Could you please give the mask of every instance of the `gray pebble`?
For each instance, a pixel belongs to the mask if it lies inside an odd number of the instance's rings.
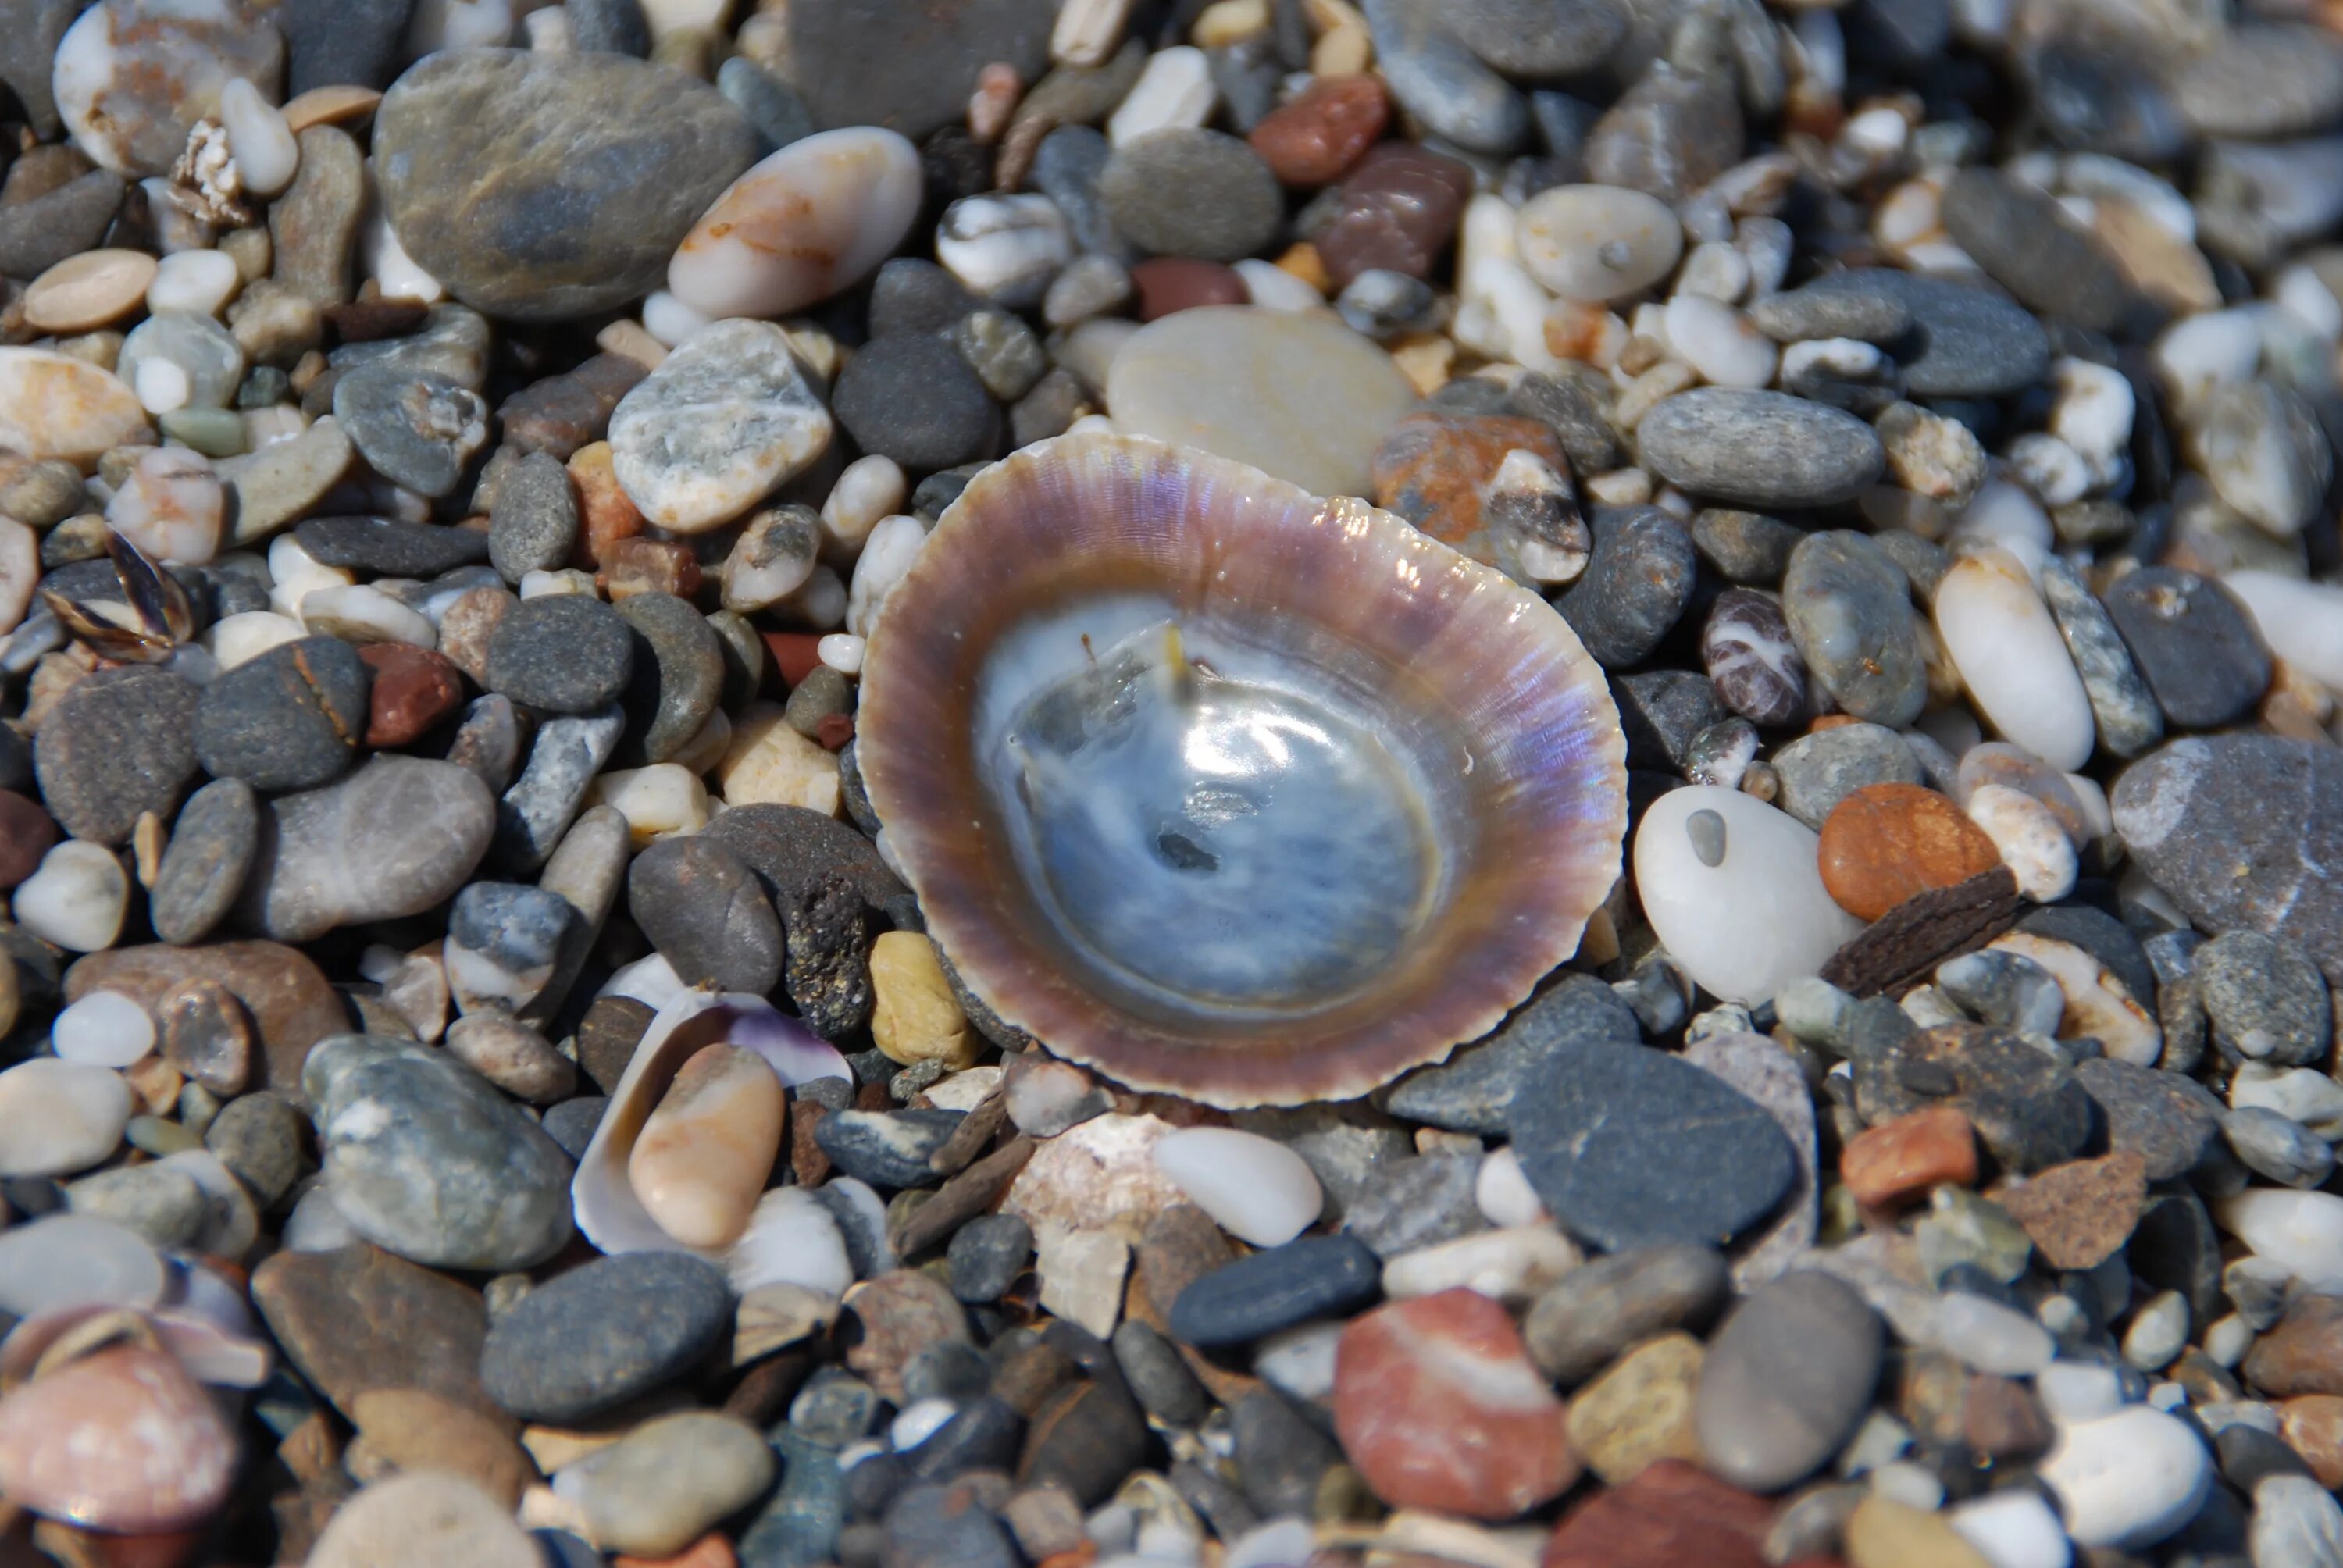
[[[796,90],[745,55],[736,54],[726,59],[715,76],[715,85],[748,119],[758,133],[759,158],[811,135],[816,128],[809,110]]]
[[[1485,1040],[1462,1049],[1447,1062],[1418,1070],[1387,1091],[1383,1103],[1395,1115],[1443,1129],[1485,1136],[1503,1136],[1513,1100],[1540,1061],[1568,1041],[1586,1040],[1631,1047],[1640,1043],[1637,1021],[1627,1005],[1608,987],[1588,975],[1564,975],[1556,984],[1520,1008]]]
[[[320,564],[402,578],[429,578],[488,559],[490,545],[486,534],[463,528],[403,523],[377,518],[341,517],[311,518],[296,527],[295,538]]]
[[[1710,1343],[1694,1403],[1694,1425],[1707,1468],[1733,1484],[1761,1492],[1776,1492],[1813,1473],[1845,1443],[1872,1400],[1879,1372],[1883,1334],[1878,1317],[1850,1287],[1832,1276],[1804,1270],[1789,1272],[1755,1292],[1731,1315]]]
[[[1459,0],[1442,13],[1450,30],[1486,63],[1509,75],[1536,79],[1572,75],[1601,65],[1623,41],[1629,25],[1625,9],[1606,0]]]
[[[2046,556],[2038,575],[2041,590],[2083,683],[2094,714],[2098,745],[2120,759],[2136,758],[2163,739],[2164,715],[2105,605],[2086,586],[2073,567],[2056,557]]]
[[[1282,189],[1258,154],[1238,137],[1206,129],[1172,128],[1147,135],[1112,153],[1098,177],[1098,194],[1115,232],[1148,255],[1189,256],[1227,262],[1254,255],[1270,244],[1283,218]]]
[[[1902,305],[1916,324],[1911,339],[1896,346],[1906,387],[1916,397],[1997,397],[2019,390],[2038,381],[2048,366],[2049,346],[2044,328],[2026,310],[1993,292],[1940,277],[1893,268],[1857,268],[1824,276],[1799,292],[1805,295],[1843,294],[1882,297]]]
[[[1362,1241],[1384,1259],[1486,1230],[1487,1220],[1479,1209],[1473,1192],[1483,1156],[1475,1150],[1439,1150],[1376,1165],[1347,1200],[1342,1225],[1344,1235]]]
[[[634,663],[632,628],[613,608],[586,595],[557,594],[524,600],[511,608],[497,624],[488,642],[485,685],[521,706],[563,715],[588,714],[607,707],[626,691]]]
[[[622,700],[629,728],[615,759],[622,766],[669,761],[689,746],[706,726],[719,704],[725,673],[719,637],[690,602],[669,593],[649,592],[631,595],[617,603],[616,613],[632,633],[631,669]]]
[[[1927,674],[1906,578],[1896,563],[1868,537],[1843,530],[1809,535],[1794,551],[1783,582],[1783,609],[1792,638],[1809,671],[1850,715],[1893,729],[1909,724],[1919,713],[1927,695]]]
[[[2250,713],[2268,687],[2272,673],[2269,655],[2249,614],[2217,582],[2175,568],[2150,567],[2130,573],[2111,586],[2106,597],[2107,612],[2134,657],[2167,719],[2181,729],[2212,729],[2233,723]]]
[[[186,678],[153,666],[131,665],[87,675],[66,690],[43,720],[34,744],[34,761],[43,803],[71,837],[112,846],[127,840],[140,815],[151,811],[167,819],[199,762],[191,733],[202,691]]]
[[[1597,508],[1593,518],[1594,549],[1584,573],[1554,603],[1593,656],[1606,668],[1628,668],[1648,657],[1683,614],[1696,578],[1696,563],[1688,534],[1680,522],[1657,508]]]
[[[1776,392],[1705,387],[1665,399],[1646,415],[1636,431],[1644,460],[1657,475],[1688,490],[1754,507],[1805,508],[1850,500],[1880,477],[1885,459],[1877,437],[1866,424],[1846,413]]]
[[[2239,25],[2221,31],[2206,50],[2181,70],[2173,85],[2174,101],[2193,129],[2207,136],[2269,141],[2326,130],[2343,116],[2343,45],[2323,26],[2300,22]]]
[[[929,1167],[929,1160],[954,1132],[965,1113],[937,1110],[909,1110],[897,1111],[840,1111],[825,1116],[815,1129],[817,1143],[840,1171],[876,1188],[891,1190],[933,1185],[940,1177]]]
[[[1526,140],[1529,128],[1528,105],[1522,93],[1485,65],[1449,28],[1445,8],[1431,0],[1364,0],[1360,7],[1369,25],[1377,61],[1394,99],[1435,135],[1468,151],[1502,155],[1513,151]]]
[[[238,779],[218,779],[195,792],[179,813],[149,895],[149,918],[160,940],[179,944],[200,941],[213,931],[230,911],[249,873],[256,850],[260,814],[252,787]]]
[[[1312,1235],[1236,1259],[1193,1282],[1179,1293],[1169,1311],[1167,1324],[1172,1337],[1194,1347],[1206,1349],[1251,1343],[1287,1327],[1362,1305],[1377,1294],[1381,1266],[1377,1254],[1353,1235]]]
[[[636,857],[628,873],[628,905],[635,922],[686,983],[723,991],[766,995],[779,982],[782,960],[782,930],[770,901],[747,866],[722,847],[698,836],[659,840]]]
[[[2308,955],[2298,944],[2251,931],[2231,931],[2214,938],[2197,951],[2192,974],[2217,1044],[2229,1055],[2289,1067],[2314,1064],[2324,1060],[2332,1044],[2332,1017],[2327,984]]]
[[[2227,1110],[2210,1091],[2184,1074],[2105,1059],[2079,1062],[2074,1075],[2097,1105],[2107,1124],[2110,1148],[2140,1153],[2151,1181],[2170,1181],[2197,1167],[2221,1128]]]
[[[378,473],[407,488],[435,499],[453,493],[473,455],[487,442],[488,407],[478,393],[440,373],[407,371],[394,365],[380,364],[347,372],[334,382],[334,416],[361,456]]]
[[[1001,411],[975,372],[950,345],[934,337],[906,336],[877,339],[854,355],[840,373],[832,401],[837,419],[864,451],[886,456],[916,473],[945,468],[989,456],[999,436]]]
[[[896,257],[882,264],[873,279],[869,305],[869,335],[873,339],[903,336],[930,337],[951,331],[962,318],[979,307],[979,301],[946,269],[935,262],[917,257]]]
[[[2307,1189],[2321,1186],[2335,1168],[2335,1154],[2328,1141],[2292,1119],[2267,1107],[2250,1107],[2226,1112],[2220,1127],[2229,1148],[2250,1171],[2285,1186]]]
[[[575,494],[565,465],[548,453],[538,452],[524,457],[500,481],[490,514],[488,558],[506,582],[517,585],[527,572],[558,568],[568,563],[578,539],[579,519]]]
[[[256,1201],[263,1210],[273,1209],[290,1191],[302,1171],[305,1146],[312,1134],[309,1124],[299,1110],[282,1094],[265,1091],[240,1095],[223,1106],[204,1134],[205,1147],[250,1189]]]
[[[1747,308],[1750,321],[1776,341],[1785,343],[1846,337],[1883,346],[1896,346],[1914,327],[1913,311],[1893,293],[1805,287],[1758,299]]]
[[[1704,508],[1695,515],[1691,525],[1692,539],[1698,553],[1728,581],[1745,586],[1771,587],[1779,583],[1796,544],[1806,536],[1805,530],[1765,514],[1728,508]]]
[[[206,688],[196,710],[193,737],[196,755],[214,777],[240,779],[257,789],[272,791],[314,788],[344,773],[355,759],[367,726],[372,677],[352,646],[330,637],[308,637],[274,647],[226,672]]]
[[[563,9],[569,22],[570,50],[579,53],[608,53],[639,58],[649,56],[653,41],[649,23],[639,0],[562,0]],[[735,94],[725,95],[745,109]]]
[[[521,1302],[492,1323],[481,1350],[481,1385],[499,1408],[526,1420],[573,1424],[636,1396],[663,1387],[688,1373],[722,1341],[732,1326],[733,1294],[721,1271],[704,1260],[679,1252],[645,1251],[597,1259],[538,1285]]]
[[[1729,1295],[1729,1277],[1724,1258],[1711,1248],[1690,1244],[1674,1244],[1635,1250],[1594,1260],[1571,1271],[1535,1302],[1522,1327],[1529,1353],[1544,1372],[1566,1389],[1585,1382],[1638,1342],[1674,1329],[1703,1330]]]
[[[954,1233],[946,1251],[952,1294],[962,1302],[979,1304],[999,1301],[1033,1258],[1033,1235],[1026,1221],[1011,1214],[987,1214],[973,1218]]]
[[[1664,63],[1656,64],[1603,115],[1587,136],[1584,155],[1589,177],[1596,183],[1634,188],[1670,203],[1681,202],[1739,161],[1745,136],[1744,118],[1732,80],[1723,72],[1677,71]]]
[[[1684,767],[1694,738],[1727,716],[1711,679],[1694,671],[1661,669],[1620,677],[1612,687],[1627,742],[1630,769],[1675,772]]]
[[[1845,724],[1804,736],[1777,750],[1770,759],[1781,781],[1780,807],[1810,828],[1819,829],[1833,809],[1857,789],[1882,783],[1924,784],[1925,776],[1917,759],[1897,733],[1874,723]]]
[[[518,870],[533,870],[543,865],[575,817],[588,788],[613,753],[626,725],[623,711],[614,706],[594,714],[559,717],[538,727],[520,778],[503,794],[497,811],[495,855],[502,864]]]

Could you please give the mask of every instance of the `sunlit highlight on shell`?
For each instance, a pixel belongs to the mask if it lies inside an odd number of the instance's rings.
[[[1082,434],[1031,446],[973,478],[890,598],[868,649],[858,723],[860,769],[890,849],[962,980],[1008,1022],[1126,1084],[1232,1108],[1353,1097],[1484,1033],[1575,950],[1585,922],[1617,878],[1625,819],[1624,740],[1603,677],[1564,621],[1534,594],[1360,500],[1319,498],[1245,466],[1141,437]]]

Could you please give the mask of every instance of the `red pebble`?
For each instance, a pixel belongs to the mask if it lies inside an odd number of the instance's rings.
[[[369,748],[392,749],[411,745],[454,711],[463,702],[464,688],[460,669],[443,654],[404,644],[380,643],[361,648],[358,655],[373,672],[366,743]]]
[[[1249,143],[1283,184],[1304,187],[1325,186],[1342,177],[1382,135],[1389,116],[1388,100],[1382,81],[1369,73],[1319,77],[1301,93],[1263,117],[1248,136]]]
[[[763,632],[760,636],[783,681],[791,689],[802,682],[821,662],[819,653],[820,633]]]
[[[1141,321],[1151,321],[1182,310],[1206,306],[1247,304],[1251,294],[1241,275],[1222,263],[1191,257],[1158,256],[1137,263],[1130,269]]]
[[[833,752],[839,751],[852,739],[854,733],[854,720],[850,714],[829,714],[819,721],[814,738],[825,749]]]
[[[1428,1509],[1492,1521],[1511,1520],[1564,1492],[1583,1470],[1565,1439],[1565,1408],[1530,1359],[1509,1312],[1492,1298],[1462,1288],[1388,1304],[1353,1322],[1338,1342],[1333,1402],[1336,1432],[1347,1456],[1382,1501],[1393,1507]]]
[[[1454,235],[1473,185],[1472,172],[1463,163],[1403,141],[1376,145],[1341,185],[1337,214],[1316,236],[1317,248],[1336,288],[1347,286],[1360,273],[1380,267],[1423,278]]]
[[[1588,1499],[1564,1517],[1541,1559],[1543,1568],[1765,1568],[1761,1544],[1774,1520],[1773,1503],[1733,1487],[1684,1461],[1669,1458],[1648,1466],[1627,1483]]]

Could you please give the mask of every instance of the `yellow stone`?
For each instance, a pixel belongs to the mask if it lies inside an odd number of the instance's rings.
[[[973,1065],[980,1049],[946,979],[933,941],[922,933],[892,930],[878,937],[869,959],[875,999],[871,1027],[874,1044],[890,1060],[907,1065],[934,1059],[955,1071]]]
[[[156,258],[143,252],[119,248],[104,248],[79,253],[52,266],[28,286],[22,299],[27,324],[46,333],[84,333],[113,324],[140,307],[159,267]]]
[[[1991,1562],[1966,1541],[1941,1516],[1877,1494],[1865,1498],[1849,1517],[1842,1537],[1850,1568],[1992,1568]]]
[[[720,1043],[703,1048],[686,1060],[647,1120],[628,1158],[628,1177],[634,1194],[661,1230],[689,1246],[710,1251],[728,1247],[744,1232],[780,1150],[787,1097],[779,1077],[762,1057],[744,1048]]]
[[[717,769],[719,790],[727,806],[765,803],[800,806],[836,817],[841,802],[841,783],[836,757],[788,725],[779,704],[752,703],[734,724],[730,742]]]
[[[1267,30],[1272,20],[1268,0],[1216,0],[1199,15],[1191,34],[1191,43],[1206,49],[1232,46]]]
[[[1607,1485],[1623,1485],[1653,1462],[1671,1457],[1698,1462],[1701,1457],[1693,1420],[1693,1402],[1704,1352],[1701,1342],[1687,1333],[1676,1331],[1644,1342],[1626,1353],[1570,1399],[1566,1429],[1571,1447]]]

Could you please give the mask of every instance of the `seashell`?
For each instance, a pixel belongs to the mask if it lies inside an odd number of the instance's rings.
[[[573,1212],[578,1229],[605,1254],[646,1251],[695,1251],[725,1267],[728,1255],[690,1247],[663,1231],[636,1195],[628,1175],[630,1158],[649,1116],[687,1060],[709,1044],[729,1043],[754,1051],[770,1065],[786,1087],[824,1077],[852,1079],[844,1057],[801,1025],[756,996],[683,990],[665,1000],[638,1046],[577,1168],[572,1183]],[[654,990],[666,990],[655,972],[646,971],[629,979]]]
[[[859,765],[887,845],[963,981],[1005,1021],[1129,1086],[1232,1108],[1353,1097],[1486,1032],[1575,950],[1587,919],[1617,879],[1625,819],[1624,739],[1603,676],[1561,617],[1533,593],[1358,499],[1322,499],[1239,463],[1131,436],[1074,434],[1028,447],[974,477],[890,598],[866,653],[858,723]]]
[[[230,1332],[209,1318],[183,1310],[129,1313],[145,1323],[161,1347],[200,1382],[216,1387],[256,1388],[266,1381],[273,1363],[267,1341]],[[94,1328],[101,1320],[122,1317],[124,1310],[87,1305],[56,1309],[22,1320],[0,1340],[0,1387],[8,1387],[31,1377],[37,1364],[70,1334]]]

